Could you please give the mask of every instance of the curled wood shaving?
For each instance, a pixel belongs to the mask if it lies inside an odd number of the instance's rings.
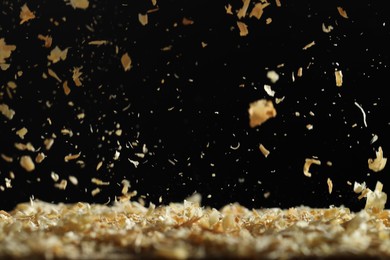
[[[317,159],[310,158],[306,158],[305,161],[304,167],[303,168],[303,172],[305,176],[309,177],[313,176],[312,175],[309,171],[312,164],[321,165],[321,161]]]
[[[368,161],[368,165],[369,169],[375,172],[378,172],[383,170],[386,165],[387,161],[387,158],[384,158],[383,155],[383,151],[381,145],[376,152],[376,157],[375,159],[369,158]]]
[[[348,17],[347,13],[342,7],[338,6],[337,8],[338,12],[342,17],[347,19]]]

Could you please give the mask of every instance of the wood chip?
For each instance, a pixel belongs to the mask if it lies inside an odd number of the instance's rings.
[[[339,87],[341,87],[343,83],[343,75],[341,70],[336,70],[335,73],[336,86]]]
[[[369,158],[368,161],[368,165],[369,169],[375,172],[378,172],[383,170],[386,165],[387,161],[387,158],[384,158],[383,155],[383,151],[381,145],[376,152],[376,157],[375,159]]]
[[[87,9],[89,6],[89,1],[87,0],[64,0],[69,4],[75,9]]]
[[[50,48],[52,45],[52,40],[53,40],[51,36],[47,35],[45,36],[41,34],[39,34],[38,37],[38,39],[44,41],[44,47],[46,48]]]
[[[27,5],[28,4],[24,4],[21,8],[20,15],[19,14],[20,20],[21,18],[20,24],[22,24],[26,22],[35,18],[35,14],[31,11]]]
[[[131,69],[131,65],[132,61],[128,53],[127,52],[123,54],[121,58],[121,63],[123,67],[124,71],[129,71]]]
[[[30,172],[34,170],[35,170],[35,165],[33,161],[30,156],[26,155],[22,156],[21,156],[20,160],[20,164],[26,171]]]
[[[331,194],[333,189],[333,183],[331,179],[329,178],[327,178],[328,190],[329,194]]]
[[[138,19],[140,23],[140,24],[144,26],[148,24],[148,14],[143,14],[139,13],[138,15]]]
[[[340,15],[341,16],[344,18],[348,19],[348,17],[347,13],[342,7],[338,6],[337,8],[338,12]]]
[[[47,58],[51,61],[51,62],[56,63],[62,60],[65,60],[67,57],[68,49],[70,48],[66,48],[63,50],[61,50],[57,45],[54,49],[53,48]]]
[[[248,29],[247,25],[243,22],[237,21],[237,25],[239,29],[239,35],[242,36],[247,36],[249,32]]]
[[[261,99],[254,102],[250,103],[248,111],[249,115],[249,124],[251,128],[258,126],[259,126],[271,118],[275,118],[277,114],[272,101],[264,99]]]
[[[267,158],[270,153],[270,152],[269,150],[265,148],[263,144],[260,144],[259,147],[259,149],[264,156],[265,157]]]

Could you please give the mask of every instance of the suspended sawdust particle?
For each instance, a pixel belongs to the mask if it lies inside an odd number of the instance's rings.
[[[16,49],[16,45],[7,45],[4,38],[0,38],[0,67],[2,70],[6,70],[8,69],[10,65],[6,63],[6,60],[11,57],[12,52]]]
[[[123,68],[125,71],[129,71],[131,68],[131,64],[132,62],[130,57],[127,52],[123,54],[121,58],[121,63],[123,67]]]
[[[315,41],[313,41],[309,43],[303,47],[303,50],[306,50],[315,45]]]
[[[341,7],[339,6],[338,5],[337,9],[341,17],[342,16],[344,18],[348,19],[349,18],[346,11]]]
[[[20,15],[19,14],[20,20],[21,18],[20,24],[22,24],[26,22],[35,18],[35,14],[31,11],[27,5],[28,4],[24,4],[21,8]]]
[[[80,78],[83,73],[81,71],[82,67],[74,67],[73,72],[72,78],[76,86],[78,87],[82,86],[81,78]]]
[[[247,12],[250,2],[250,0],[243,0],[243,5],[239,10],[237,13],[238,20],[239,19],[244,18],[246,16]]]
[[[249,15],[249,17],[254,17],[258,19],[260,19],[264,12],[264,8],[265,8],[271,4],[269,3],[256,3],[252,9]]]
[[[264,156],[266,159],[270,153],[271,152],[267,149],[265,147],[263,144],[260,144],[259,147],[259,149]]]
[[[194,24],[194,21],[188,18],[184,17],[183,16],[182,23],[185,27],[186,26]]]
[[[140,24],[144,26],[148,24],[148,14],[144,14],[140,13],[138,15],[138,19],[140,23]]]
[[[248,30],[248,26],[243,22],[237,21],[237,25],[239,29],[239,34],[240,36],[244,36],[248,35],[249,31]]]
[[[308,177],[311,177],[312,175],[309,171],[312,164],[321,165],[321,161],[317,159],[310,158],[306,158],[305,161],[305,163],[303,169],[304,175]]]
[[[15,111],[12,109],[6,104],[0,104],[0,113],[6,117],[7,119],[12,120],[15,114]]]
[[[379,146],[378,151],[376,151],[376,157],[375,159],[369,158],[368,161],[368,165],[369,169],[375,172],[378,172],[383,170],[386,164],[387,160],[388,159],[383,157],[383,151],[381,146],[380,148]]]
[[[62,50],[57,46],[55,48],[51,50],[50,54],[47,58],[54,63],[56,63],[60,61],[61,60],[65,60],[67,57],[68,49],[70,48],[64,48],[66,49]]]
[[[336,70],[335,73],[336,86],[339,87],[341,87],[343,83],[343,75],[341,70]]]
[[[90,45],[95,45],[97,46],[104,45],[108,44],[108,41],[106,40],[94,40],[87,43]]]
[[[87,9],[89,6],[89,1],[87,0],[66,0],[64,1],[68,3],[67,4],[72,6],[75,9],[79,8],[80,9]]]
[[[251,128],[258,126],[259,126],[269,119],[275,117],[276,117],[276,108],[275,110],[272,100],[261,99],[254,102],[250,103],[248,111],[249,115],[249,124]]]
[[[45,36],[41,34],[39,34],[38,37],[38,39],[44,41],[44,47],[46,48],[50,48],[52,44],[53,39],[52,38],[51,36],[47,35]]]
[[[34,170],[35,169],[35,165],[31,157],[27,155],[23,155],[25,156],[21,156],[20,160],[20,164],[22,168],[23,168],[27,171],[30,172]]]
[[[68,82],[66,81],[64,81],[63,86],[63,88],[65,95],[69,95],[71,91],[71,90],[68,85]]]
[[[329,178],[327,178],[328,191],[330,195],[331,194],[333,189],[333,183],[331,179]]]

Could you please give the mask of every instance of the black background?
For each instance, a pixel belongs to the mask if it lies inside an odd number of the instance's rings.
[[[380,173],[371,172],[367,165],[368,158],[375,158],[375,151],[381,146],[386,157],[389,145],[389,97],[387,93],[389,69],[389,10],[384,1],[281,1],[281,8],[271,1],[260,20],[247,17],[240,20],[248,24],[249,34],[243,38],[239,35],[236,12],[242,5],[242,1],[157,1],[158,11],[149,13],[149,23],[143,27],[138,20],[138,14],[154,8],[151,1],[91,1],[88,10],[74,9],[61,0],[26,1],[30,9],[35,12],[36,18],[20,25],[19,14],[23,1],[0,1],[0,38],[17,47],[9,60],[12,68],[0,72],[1,91],[5,93],[7,81],[14,80],[18,86],[12,100],[5,94],[0,101],[7,104],[17,112],[12,121],[0,116],[0,152],[14,158],[13,164],[0,160],[1,185],[11,170],[15,175],[10,189],[0,192],[0,208],[9,209],[31,197],[52,202],[70,202],[83,201],[104,203],[120,195],[122,178],[130,181],[132,190],[138,190],[138,196],[157,204],[181,201],[195,192],[202,194],[202,204],[217,207],[236,201],[248,207],[288,207],[302,205],[317,207],[344,205],[355,210],[364,207],[364,200],[359,200],[348,182],[365,182],[373,189],[377,180],[383,181],[385,193],[388,186],[388,166]],[[54,133],[57,137],[52,150],[46,152],[47,158],[32,172],[25,172],[17,162],[22,154],[37,154],[16,150],[14,142],[31,142],[37,148],[42,147],[43,140]],[[256,128],[249,128],[248,106],[250,102],[263,98],[272,99],[285,97],[282,103],[276,104],[277,116]],[[82,66],[83,87],[70,86],[73,91],[66,97],[59,82],[51,78],[43,79],[42,74],[50,67],[63,79],[71,82],[72,68]],[[37,34],[52,35],[54,47],[69,48],[67,59],[49,66],[47,58],[51,49],[43,48]],[[79,183],[76,187],[69,182],[66,191],[55,188],[50,174],[53,170],[64,180],[70,175],[78,177]],[[318,157],[323,165],[311,167],[312,178],[303,175],[304,158]],[[91,192],[96,186],[90,180],[94,177],[111,182],[97,195],[92,197]],[[131,71],[124,71],[119,58],[127,51],[133,61]],[[64,155],[79,152],[84,163],[83,167],[73,162],[64,162]],[[342,70],[344,77],[343,87],[335,87],[334,69]],[[266,76],[267,70],[275,70],[281,78],[273,85]],[[15,131],[25,126],[29,131],[24,140],[20,140]],[[272,152],[265,159],[258,149],[260,142]],[[91,40],[107,40],[110,44],[99,46],[87,45]],[[270,98],[262,87],[270,84],[277,94]],[[149,149],[144,159],[134,155],[142,150],[143,144]],[[327,178],[331,178],[334,185],[333,194],[328,193]],[[72,129],[74,135],[70,137],[60,134],[63,128]],[[343,7],[348,15],[347,20],[338,13],[337,6]],[[363,107],[367,117],[367,128],[364,124],[362,112],[354,102]],[[334,28],[329,34],[322,31],[322,23]],[[181,24],[184,17],[195,21],[191,26]],[[118,123],[123,132],[120,137],[113,134]],[[119,160],[113,160],[114,152],[121,147]],[[232,4],[233,15],[226,14],[225,7]],[[306,50],[302,48],[313,40],[317,44]],[[303,77],[295,76],[299,67],[303,67]],[[374,144],[369,143],[374,134],[380,138]],[[83,121],[76,118],[82,111],[86,116]],[[98,162],[104,160],[102,168],[96,172]],[[23,71],[23,75],[15,80],[16,71]],[[140,161],[136,168],[128,159]],[[306,128],[307,123],[315,126],[311,131]],[[171,46],[171,51],[161,51],[166,46]],[[273,18],[267,26],[266,18]],[[136,141],[139,146],[129,145]]]

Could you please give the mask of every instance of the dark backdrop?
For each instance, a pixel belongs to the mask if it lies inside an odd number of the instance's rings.
[[[389,149],[389,96],[387,92],[389,69],[389,10],[384,1],[281,1],[280,8],[272,0],[260,20],[246,16],[240,20],[248,25],[249,34],[243,38],[238,33],[236,12],[242,5],[242,1],[184,1],[161,0],[154,7],[151,1],[91,0],[88,10],[74,9],[61,0],[44,0],[27,2],[37,18],[20,25],[19,13],[24,1],[0,1],[0,38],[17,47],[9,60],[11,67],[6,71],[0,71],[1,103],[7,104],[17,112],[11,121],[0,115],[0,152],[15,159],[10,163],[0,159],[0,182],[5,188],[5,179],[13,171],[12,187],[0,192],[0,208],[9,209],[31,197],[52,202],[68,202],[83,201],[104,203],[121,194],[121,180],[127,179],[138,193],[137,197],[157,204],[181,201],[195,192],[202,194],[202,203],[217,208],[231,202],[238,202],[248,207],[288,207],[302,205],[317,207],[344,205],[353,209],[364,208],[364,200],[358,200],[349,183],[366,181],[372,190],[378,180],[384,182],[384,191],[388,190],[388,166],[380,173],[371,172],[367,165],[368,158],[375,158],[375,152],[380,145],[387,157]],[[263,98],[284,100],[276,106],[277,116],[256,128],[249,128],[248,103]],[[14,146],[15,142],[30,142],[48,156],[33,172],[26,172],[19,165],[19,157],[28,153],[34,157],[37,152],[18,151]],[[50,176],[53,171],[66,180],[70,174],[78,178],[79,184],[75,186],[68,182],[66,190],[56,189]],[[69,47],[66,59],[50,65],[46,56],[55,45],[63,49]],[[50,67],[63,80],[68,80],[72,93],[65,95],[61,84],[51,77],[44,79],[42,75]],[[311,167],[312,178],[303,175],[304,158],[319,158],[323,165]],[[75,87],[72,81],[73,67],[82,67],[82,87]],[[90,182],[93,177],[110,182],[110,186],[102,186],[99,194],[92,196],[91,191],[98,186]],[[119,58],[127,51],[132,59],[132,69],[124,71]],[[44,48],[37,34],[52,35],[53,43],[51,49]],[[55,133],[56,137],[52,150],[44,151],[42,141]],[[334,69],[340,69],[344,76],[343,87],[335,87]],[[137,15],[156,8],[156,12],[150,12],[148,24],[142,27]],[[82,163],[64,162],[64,155],[79,153]],[[8,81],[15,81],[17,86],[12,99],[6,94]],[[275,84],[265,76],[268,70],[274,70],[281,76]],[[260,142],[271,151],[267,159],[257,150]],[[29,130],[23,141],[14,132],[24,126]],[[264,90],[264,84],[269,84],[276,93],[272,98]],[[108,44],[99,46],[89,45],[91,40],[107,40]],[[334,186],[332,194],[328,193],[327,178],[332,178]],[[342,17],[337,10],[338,5],[346,10],[348,18]],[[328,34],[322,30],[322,24],[334,27]],[[364,124],[363,113],[354,102],[362,106],[366,115],[367,128]],[[73,136],[60,134],[63,128],[72,130]],[[232,5],[233,15],[226,14],[225,6]],[[183,17],[192,20],[192,25],[182,25]],[[306,50],[302,48],[313,40],[315,45]],[[301,66],[304,72],[302,78],[296,75]],[[120,151],[119,160],[114,160],[115,151]],[[380,138],[375,142],[370,143],[374,134]],[[85,113],[85,119],[76,118],[79,113]],[[97,172],[96,167],[101,160],[104,164]],[[116,129],[122,129],[120,137],[114,133]],[[145,151],[144,159],[136,155]],[[23,71],[23,75],[15,78],[18,71]],[[139,161],[138,167],[128,160]],[[305,128],[309,124],[313,125],[312,131]],[[254,7],[252,0],[248,12]],[[273,20],[266,25],[267,17]]]

